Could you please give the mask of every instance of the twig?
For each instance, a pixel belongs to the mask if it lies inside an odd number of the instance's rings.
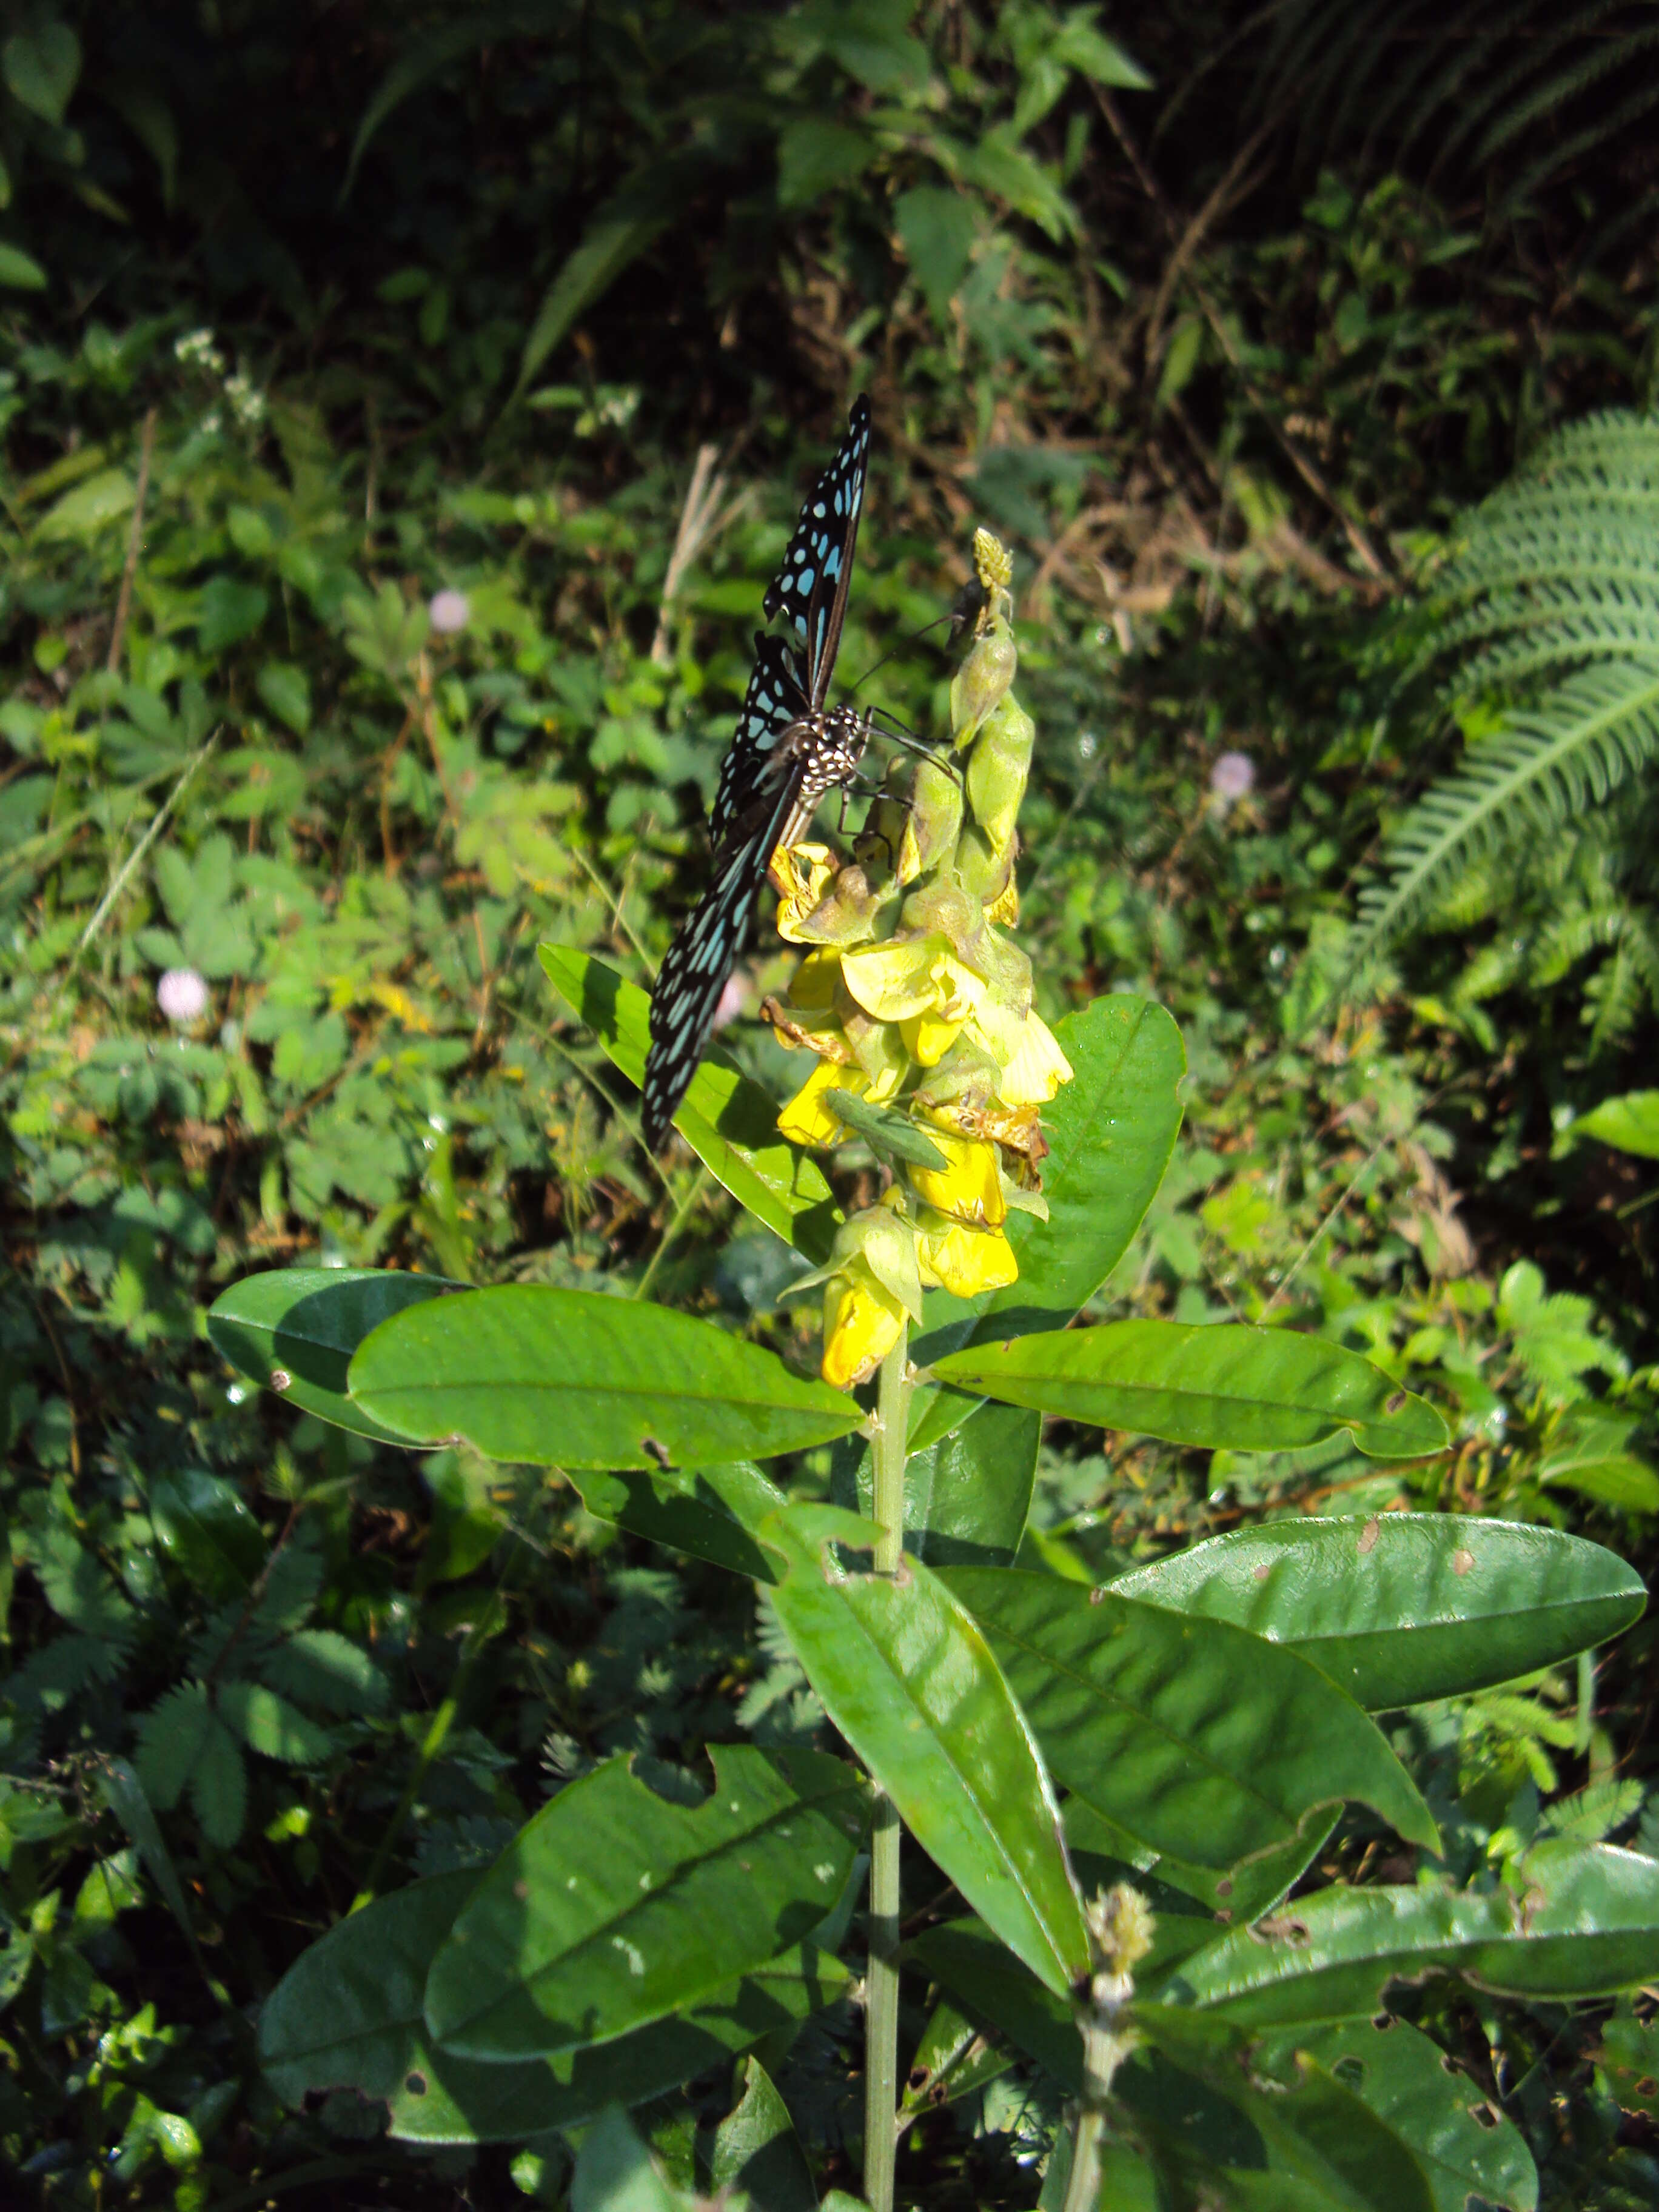
[[[132,520],[106,665],[107,672],[114,673],[118,666],[141,545],[143,523],[159,413],[154,405],[146,413],[142,428],[140,457]]]
[[[1376,548],[1357,521],[1348,514],[1311,458],[1285,428],[1243,364],[1239,349],[1208,292],[1195,274],[1188,274],[1187,282],[1222,353],[1237,378],[1247,400],[1259,414],[1297,473],[1340,522],[1359,562],[1374,582],[1385,583],[1394,580],[1393,564]],[[1097,85],[1093,88],[1097,102],[1146,196],[1157,210],[1173,242],[1179,247],[1182,235],[1173,210],[1127,132],[1108,91]]]
[[[87,951],[133,873],[165,826],[180,798],[214,748],[222,730],[222,724],[211,732],[185,767],[164,803],[116,875],[78,940],[70,967]]]
[[[649,656],[653,664],[665,667],[672,665],[669,624],[672,610],[685,574],[716,528],[716,515],[727,479],[716,467],[719,449],[707,442],[699,448],[663,584],[656,627]]]

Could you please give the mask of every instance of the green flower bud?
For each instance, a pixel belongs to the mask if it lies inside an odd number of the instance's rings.
[[[959,749],[969,743],[1008,692],[1018,668],[1018,651],[1011,635],[1000,628],[977,640],[951,681],[951,716],[956,746]]]
[[[1027,784],[1035,738],[1035,724],[1011,696],[1005,696],[981,728],[969,758],[966,778],[969,806],[994,851],[1011,850],[1016,820]]]

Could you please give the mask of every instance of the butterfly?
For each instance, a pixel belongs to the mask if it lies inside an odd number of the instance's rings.
[[[842,445],[809,495],[763,606],[767,620],[785,615],[793,638],[757,633],[755,663],[709,819],[714,862],[710,885],[672,943],[652,994],[642,1121],[647,1147],[659,1148],[699,1062],[736,959],[746,939],[773,852],[798,841],[825,793],[853,781],[871,732],[871,714],[824,705],[843,626],[871,441],[869,402],[855,400]]]

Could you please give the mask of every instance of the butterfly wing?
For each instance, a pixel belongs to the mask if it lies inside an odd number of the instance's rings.
[[[792,650],[783,639],[757,635],[757,657],[732,744],[724,762],[708,825],[711,844],[718,853],[738,818],[747,813],[767,787],[778,742],[785,730],[808,710]]]
[[[821,708],[826,696],[843,625],[872,436],[870,407],[862,395],[852,405],[846,437],[805,502],[778,575],[764,596],[763,609],[769,622],[781,612],[787,614],[805,659],[805,687],[812,709]]]
[[[805,769],[799,761],[782,763],[773,787],[761,791],[732,824],[715,856],[713,882],[669,947],[651,995],[649,1048],[643,1085],[643,1131],[647,1146],[653,1152],[660,1147],[700,1061],[732,968],[746,940],[772,853],[795,810]]]

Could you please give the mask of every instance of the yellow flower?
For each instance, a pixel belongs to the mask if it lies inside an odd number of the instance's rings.
[[[930,1124],[926,1134],[946,1159],[942,1170],[911,1164],[907,1170],[908,1179],[924,1201],[951,1218],[976,1227],[998,1227],[1006,1217],[1007,1204],[1001,1183],[996,1146],[988,1140],[970,1139]]]
[[[805,1146],[830,1146],[844,1141],[852,1132],[824,1102],[824,1093],[837,1087],[861,1096],[868,1089],[868,1079],[859,1069],[842,1065],[830,1058],[819,1058],[805,1084],[778,1116],[777,1130],[789,1140]]]
[[[941,1217],[925,1214],[917,1231],[917,1255],[923,1282],[964,1298],[1005,1286],[1018,1279],[1018,1267],[1012,1244],[1000,1229],[977,1229]]]
[[[867,1380],[896,1342],[906,1319],[904,1307],[892,1294],[861,1270],[857,1274],[837,1273],[830,1279],[825,1290],[822,1376],[832,1387],[846,1389]]]
[[[1002,1103],[1012,1107],[1042,1104],[1052,1099],[1060,1085],[1071,1079],[1074,1072],[1048,1028],[1033,1011],[1016,1014],[988,1000],[976,1010],[972,1028],[999,1062],[1003,1071],[997,1088]]]
[[[779,847],[771,858],[769,869],[780,896],[776,926],[780,935],[790,942],[799,942],[799,929],[819,903],[841,865],[828,846],[805,842],[793,848]]]
[[[961,1024],[985,998],[986,982],[955,955],[946,937],[934,933],[918,939],[871,946],[842,955],[842,977],[851,995],[866,1012],[878,1020],[902,1022],[931,1013],[939,1021]]]

